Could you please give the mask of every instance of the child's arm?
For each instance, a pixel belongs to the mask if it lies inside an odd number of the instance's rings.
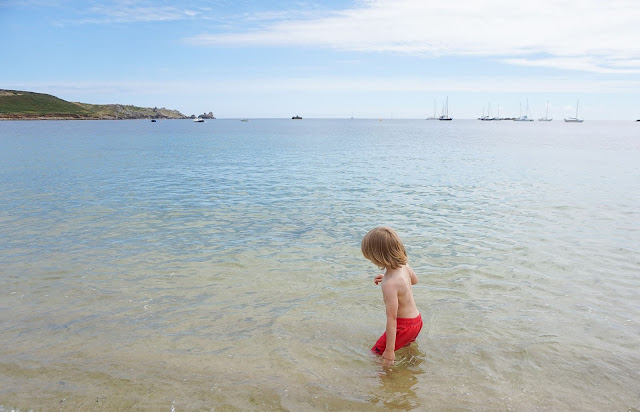
[[[408,268],[410,273],[411,279],[411,284],[414,285],[418,283],[418,279],[416,274],[412,268],[408,265],[407,266]]]
[[[390,283],[384,282],[382,288],[383,296],[386,308],[386,348],[382,355],[382,358],[388,361],[395,361],[395,348],[397,325],[398,299],[396,286],[389,282]]]

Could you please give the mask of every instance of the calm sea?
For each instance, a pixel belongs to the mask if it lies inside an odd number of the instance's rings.
[[[640,410],[640,124],[629,122],[542,123],[402,120],[305,120],[293,120],[140,121],[68,121],[0,122],[0,409],[117,410],[393,410]],[[361,256],[359,242],[368,229],[387,224],[399,231],[420,280],[413,291],[425,324],[416,344],[397,352],[397,364],[387,371],[368,350],[384,330],[385,314],[380,288],[372,282],[378,270]]]

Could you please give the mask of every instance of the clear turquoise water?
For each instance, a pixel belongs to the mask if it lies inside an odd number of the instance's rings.
[[[633,122],[542,123],[400,120],[303,120],[217,120],[198,125],[190,121],[83,121],[0,122],[0,408],[70,409],[365,410],[477,409],[482,410],[640,410],[640,128]],[[380,291],[372,282],[377,270],[360,255],[359,240],[370,228],[382,224],[394,226],[403,239],[420,282],[413,291],[426,324],[415,346],[398,351],[398,364],[386,371],[368,350],[384,329],[384,309]]]

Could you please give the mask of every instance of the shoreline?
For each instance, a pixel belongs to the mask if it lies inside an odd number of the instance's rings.
[[[0,115],[0,121],[36,121],[59,120],[88,120],[86,121],[94,120],[154,120],[152,119],[160,120],[176,120],[191,119],[188,117],[125,117],[121,118],[115,117],[98,117],[76,116],[52,115],[51,116],[45,115],[23,116],[24,115],[16,116],[10,116]]]

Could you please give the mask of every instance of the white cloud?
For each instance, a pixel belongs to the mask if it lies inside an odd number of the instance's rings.
[[[182,1],[169,0],[161,2],[146,0],[116,0],[108,2],[102,2],[82,8],[66,9],[69,14],[85,16],[81,18],[70,19],[73,23],[88,24],[101,24],[195,20],[202,20],[217,21],[222,27],[249,24],[263,24],[271,22],[299,19],[308,19],[318,15],[319,10],[313,8],[272,11],[261,11],[252,13],[235,11],[229,7],[229,1],[224,0],[203,2],[198,0]],[[231,16],[225,14],[229,9],[233,10]]]
[[[555,58],[542,58],[534,59],[524,58],[502,59],[501,61],[509,64],[533,67],[550,67],[569,70],[576,70],[588,72],[607,74],[635,74],[640,73],[640,63],[636,60],[621,61],[604,58],[599,59],[592,57],[557,57]]]
[[[417,0],[371,0],[360,3],[362,7],[339,11],[314,19],[282,20],[256,29],[238,33],[204,34],[186,39],[189,44],[208,46],[289,46],[324,47],[342,50],[369,52],[390,52],[433,55],[470,55],[523,58],[503,60],[509,63],[599,72],[617,73],[636,72],[640,55],[640,9],[636,0],[546,0],[516,4],[512,1],[496,0],[471,1],[467,0],[451,0],[444,2]],[[551,56],[547,58],[532,59],[531,56]]]
[[[183,6],[163,5],[145,1],[135,1],[121,0],[106,4],[101,4],[90,7],[80,13],[88,16],[75,23],[90,23],[97,24],[120,23],[145,22],[172,21],[182,20],[205,19],[212,11],[208,8],[204,8],[193,6]]]

